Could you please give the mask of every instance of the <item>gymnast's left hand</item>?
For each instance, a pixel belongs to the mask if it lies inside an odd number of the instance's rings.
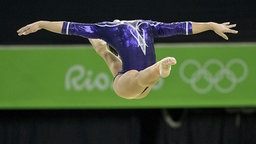
[[[230,24],[230,22],[226,22],[221,24],[215,23],[211,23],[212,30],[217,34],[226,40],[228,40],[228,37],[225,33],[237,34],[239,32],[236,30],[231,29],[237,26],[235,25],[237,24]]]
[[[19,29],[17,32],[19,36],[26,35],[37,32],[38,30],[42,29],[40,26],[40,21],[39,21],[32,23],[25,26]]]

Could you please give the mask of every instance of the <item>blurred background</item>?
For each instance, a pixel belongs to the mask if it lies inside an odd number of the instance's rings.
[[[175,105],[148,106],[140,107],[138,104],[132,107],[124,107],[120,106],[112,107],[85,107],[81,106],[57,107],[47,107],[42,106],[20,107],[13,106],[9,107],[3,106],[6,102],[9,105],[16,104],[20,101],[8,101],[8,96],[27,101],[28,94],[24,93],[20,95],[10,95],[15,92],[15,89],[11,90],[7,94],[3,92],[7,87],[6,79],[2,75],[0,89],[0,101],[5,102],[0,105],[0,144],[69,144],[256,144],[256,122],[255,105],[252,104],[248,105],[244,104],[240,105],[224,104],[216,106],[195,106]],[[18,0],[14,1],[10,0],[0,0],[0,16],[1,20],[0,25],[0,59],[2,68],[0,68],[1,73],[7,74],[6,69],[10,66],[19,64],[10,62],[14,55],[6,55],[4,51],[15,47],[15,50],[33,46],[33,49],[45,47],[52,45],[84,45],[89,44],[87,39],[79,37],[73,37],[58,35],[43,31],[24,37],[17,36],[16,32],[20,27],[38,20],[63,21],[71,21],[89,23],[104,21],[111,21],[115,19],[131,20],[134,19],[147,19],[165,22],[193,21],[204,22],[212,21],[221,23],[229,21],[237,24],[238,35],[229,35],[229,41],[224,40],[211,32],[187,37],[177,36],[156,40],[156,44],[176,44],[191,43],[195,44],[206,43],[214,43],[223,44],[223,48],[228,43],[244,45],[250,43],[252,49],[256,48],[254,43],[256,40],[256,14],[254,10],[255,5],[253,0],[216,0],[212,1],[198,0],[187,0],[183,1],[177,0],[131,0],[127,1],[119,0],[78,0],[74,1],[64,0],[60,1],[56,0]],[[249,61],[253,62],[255,53],[251,53]],[[254,102],[253,91],[248,91],[251,95],[251,100]],[[103,101],[109,97],[101,97],[99,101]],[[59,105],[58,101],[49,101],[54,104]],[[256,85],[250,85],[250,90],[254,89]],[[44,92],[38,101],[43,100]],[[185,91],[181,87],[179,91]]]

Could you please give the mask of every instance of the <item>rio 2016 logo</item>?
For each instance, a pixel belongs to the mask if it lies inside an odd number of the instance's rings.
[[[110,89],[112,89],[113,79],[114,78],[107,73],[103,72],[94,72],[93,70],[89,69],[87,69],[82,65],[77,64],[70,67],[67,71],[65,77],[65,89],[68,90],[82,91],[83,90],[91,91],[94,90],[104,91]],[[161,88],[164,82],[163,78],[162,80],[161,78],[158,83],[151,89],[156,90],[157,90]]]
[[[248,69],[246,64],[243,60],[235,58],[230,60],[226,63],[224,63],[221,61],[217,59],[210,59],[206,61],[202,64],[196,60],[192,59],[187,60],[183,61],[179,69],[179,73],[181,78],[185,83],[189,84],[192,88],[192,89],[198,93],[203,94],[210,92],[213,89],[221,93],[229,93],[233,91],[239,83],[240,83],[245,80],[248,74]],[[225,86],[220,84],[224,81],[228,81],[228,82]],[[204,82],[203,86],[199,86],[202,79]],[[211,69],[211,68],[215,67],[215,71]]]

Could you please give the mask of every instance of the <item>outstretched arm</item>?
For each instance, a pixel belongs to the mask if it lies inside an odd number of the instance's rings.
[[[221,24],[213,22],[199,23],[201,22],[192,22],[192,34],[196,34],[210,30],[214,31],[217,34],[223,38],[227,40],[228,40],[228,38],[226,34],[224,33],[229,33],[236,34],[239,32],[236,30],[231,29],[237,26],[235,25],[237,24],[230,24],[230,22],[223,23]]]
[[[32,23],[21,28],[20,28],[17,32],[19,36],[23,35],[27,35],[31,33],[37,32],[39,30],[44,29],[49,31],[52,32],[61,34],[63,23],[62,21],[55,22],[45,21],[38,21],[33,23]]]
[[[151,22],[151,26],[153,26],[154,33],[155,37],[167,37],[177,35],[187,35],[196,34],[211,30],[213,31],[220,36],[225,39],[228,40],[228,38],[226,34],[227,33],[237,34],[238,32],[238,31],[231,29],[237,26],[235,25],[237,24],[230,24],[229,22],[220,24],[219,23],[211,22],[195,22],[187,21],[185,22],[166,23],[155,22]]]
[[[44,29],[48,31],[60,34],[70,35],[74,35],[79,36],[86,38],[91,38],[102,39],[101,37],[102,35],[101,30],[94,24],[79,23],[73,22],[56,21],[50,22],[52,21],[38,21],[31,24],[25,26],[19,29],[17,32],[19,36],[26,35],[36,32],[39,30]]]

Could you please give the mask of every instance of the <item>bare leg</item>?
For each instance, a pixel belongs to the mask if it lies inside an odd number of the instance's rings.
[[[133,70],[131,70],[125,73],[126,74],[119,75],[115,78],[113,86],[115,93],[121,97],[128,99],[139,99],[144,97],[147,96],[153,86],[158,80],[160,77],[164,78],[169,76],[171,68],[172,65],[176,64],[176,62],[175,58],[169,57],[163,59],[155,64],[141,71]],[[122,63],[120,59],[111,52],[108,49],[107,43],[102,40],[98,39],[89,39],[89,40],[97,53],[102,57],[108,66],[114,77],[119,71],[123,70],[122,69]]]
[[[119,75],[114,82],[114,89],[116,93],[120,96],[124,98],[131,99],[136,99],[145,97],[149,92],[154,84],[158,81],[160,77],[164,78],[169,76],[171,68],[171,66],[176,64],[176,62],[175,58],[169,57],[163,59],[155,64],[141,71],[131,70],[122,75]]]
[[[144,86],[156,83],[160,77],[165,78],[169,76],[171,68],[171,66],[176,64],[176,59],[172,57],[166,57],[155,64],[149,67],[144,70],[140,71],[137,77],[138,83],[143,86]]]
[[[120,59],[109,50],[106,42],[102,40],[98,39],[89,39],[90,42],[94,48],[97,53],[98,54],[102,57],[105,62],[110,70],[113,76],[115,76],[118,72],[122,70],[122,63]]]

